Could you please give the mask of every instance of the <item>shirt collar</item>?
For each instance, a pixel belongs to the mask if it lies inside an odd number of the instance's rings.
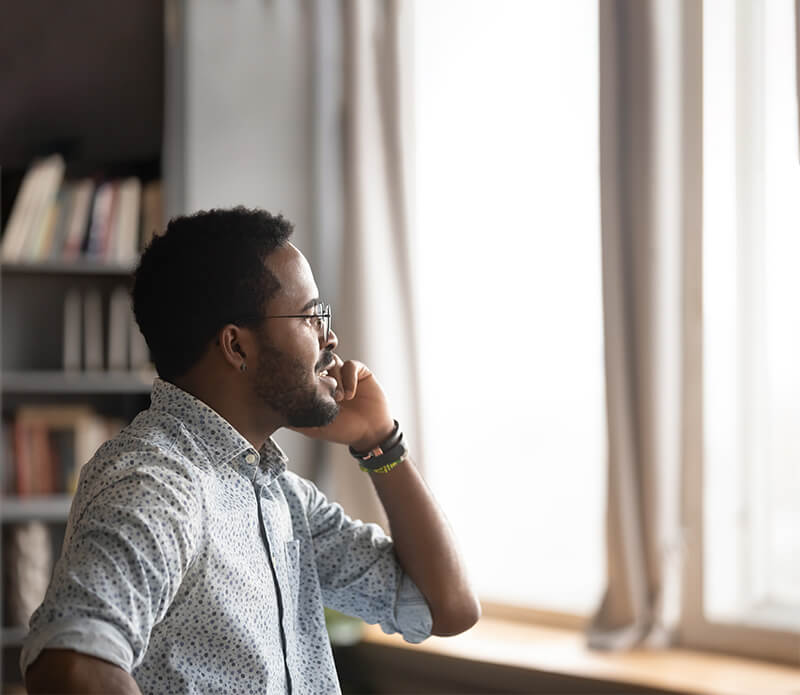
[[[265,473],[271,479],[276,477],[286,470],[287,456],[270,436],[258,451],[223,417],[204,402],[170,382],[155,378],[151,394],[151,409],[168,413],[182,422],[194,437],[198,439],[214,464],[230,463],[249,479],[254,480],[260,469],[262,477]]]

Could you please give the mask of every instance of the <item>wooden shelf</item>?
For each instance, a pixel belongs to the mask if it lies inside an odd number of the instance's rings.
[[[21,497],[4,497],[0,499],[0,519],[5,522],[31,521],[31,520],[63,522],[67,519],[72,501],[72,496],[67,494],[60,495]]]
[[[3,627],[0,631],[0,641],[3,647],[18,647],[22,646],[23,641],[28,632],[28,628],[24,627]]]
[[[125,265],[113,264],[106,262],[81,259],[72,261],[64,261],[58,260],[46,261],[3,263],[0,267],[2,274],[13,275],[48,274],[71,275],[94,275],[127,276],[133,272],[135,266],[127,264]]]
[[[150,394],[155,373],[147,372],[104,371],[100,372],[68,372],[55,370],[6,371],[1,376],[3,393],[24,394],[45,394],[49,395],[72,394],[86,395],[99,394]]]

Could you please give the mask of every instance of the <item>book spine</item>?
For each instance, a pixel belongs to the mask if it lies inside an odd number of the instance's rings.
[[[63,333],[63,367],[65,371],[72,372],[79,371],[81,366],[81,337],[82,333],[81,316],[81,293],[76,287],[67,291],[64,302]]]
[[[14,445],[16,480],[16,491],[18,496],[27,496],[31,494],[32,487],[31,470],[31,442],[29,429],[23,422],[16,420],[14,424]]]
[[[64,161],[61,157],[56,155],[47,159],[42,162],[41,174],[25,237],[25,242],[20,253],[21,260],[37,260],[39,249],[42,245],[47,229],[51,208],[56,198],[63,179],[65,167]]]
[[[87,237],[93,198],[95,187],[93,181],[87,179],[78,183],[76,187],[75,200],[71,210],[67,226],[68,227],[61,257],[65,260],[76,260],[80,255]]]
[[[111,221],[113,198],[113,186],[111,182],[105,182],[100,185],[95,193],[92,210],[90,223],[86,241],[85,253],[88,258],[98,260],[103,257],[107,231]]]
[[[127,370],[129,366],[129,339],[128,332],[130,328],[129,314],[131,313],[130,302],[127,290],[122,285],[113,290],[109,303],[108,340],[108,370]]]
[[[102,302],[100,292],[96,289],[88,289],[84,296],[84,366],[86,370],[94,371],[103,370],[103,342],[102,319]]]

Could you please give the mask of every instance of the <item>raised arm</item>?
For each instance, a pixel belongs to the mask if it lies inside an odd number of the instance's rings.
[[[472,626],[480,618],[480,604],[470,585],[451,530],[442,512],[415,466],[409,458],[386,473],[364,473],[370,476],[387,515],[397,558],[404,571],[415,583],[427,601],[433,622],[432,634],[443,636],[460,633]],[[341,409],[333,423],[324,427],[298,430],[309,436],[352,446],[355,451],[367,451],[384,441],[393,432],[394,424],[386,398],[378,382],[365,365],[355,361],[342,362],[337,356],[337,367],[327,370],[339,383],[336,396]]]
[[[450,527],[416,467],[409,458],[387,473],[369,473],[387,515],[398,559],[404,570],[413,580],[428,601],[433,621],[433,634],[443,636],[458,634],[472,627],[480,617],[480,605],[470,585]]]

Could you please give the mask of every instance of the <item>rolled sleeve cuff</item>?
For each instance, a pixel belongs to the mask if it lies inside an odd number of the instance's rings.
[[[405,573],[400,582],[395,610],[395,626],[380,625],[385,633],[400,632],[406,642],[417,644],[430,637],[432,630],[432,618],[429,607],[424,597],[416,585]]]
[[[50,624],[29,634],[26,639],[20,657],[20,667],[23,675],[44,649],[68,649],[111,662],[130,673],[134,660],[133,651],[128,641],[118,629],[109,623],[95,619],[68,618]]]

